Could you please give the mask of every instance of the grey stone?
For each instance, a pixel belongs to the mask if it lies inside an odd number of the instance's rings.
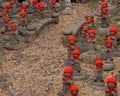
[[[120,50],[113,50],[113,52],[112,52],[114,56],[120,56]]]
[[[5,48],[9,50],[16,50],[22,48],[24,44],[25,43],[21,42],[19,43],[5,43],[4,48]]]
[[[120,73],[116,75],[115,76],[115,77],[119,83],[120,81]]]
[[[37,25],[36,24],[32,25],[34,24],[30,25],[28,25],[27,28],[28,31],[34,31],[35,30]]]
[[[102,28],[100,27],[96,30],[100,33],[106,33],[107,34],[109,30],[109,28]]]
[[[100,53],[101,52],[96,51],[93,53],[92,53],[89,51],[86,52],[81,54],[82,61],[86,64],[93,64],[94,65],[96,60],[98,59],[102,59],[102,57]],[[87,59],[88,58],[90,59]]]
[[[80,50],[81,53],[87,52],[89,49],[87,45],[84,45],[80,44],[76,47]]]
[[[74,80],[77,81],[82,80],[86,80],[90,78],[91,77],[87,74],[80,72],[81,73],[74,74]]]
[[[104,71],[109,71],[114,70],[115,66],[115,65],[114,61],[105,61],[104,59]]]
[[[88,85],[88,86],[93,89],[96,90],[100,90],[104,91],[105,89],[105,85],[103,81],[103,83],[97,82],[93,82]]]
[[[39,34],[39,33],[43,28],[51,23],[56,23],[56,19],[50,18],[46,18],[48,19],[44,19],[39,22],[38,22],[37,26],[38,25],[36,29],[36,33]]]

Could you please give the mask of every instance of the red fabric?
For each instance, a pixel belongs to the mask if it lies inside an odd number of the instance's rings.
[[[113,41],[110,39],[105,41],[105,46],[106,48],[111,50],[112,49]],[[107,44],[111,44],[111,46],[107,46]]]
[[[12,25],[11,23],[11,29],[13,34],[15,34],[15,32],[17,29],[17,24],[13,23]],[[14,27],[14,28],[13,29],[13,27]]]
[[[71,35],[68,39],[68,43],[71,43],[69,42],[73,40],[74,42],[74,43],[70,45],[73,46],[75,49],[76,47],[76,37],[72,36]]]
[[[79,61],[80,61],[80,51],[76,49],[72,51],[73,58]],[[78,56],[73,56],[76,54],[78,54]]]
[[[53,6],[56,6],[56,0],[51,0]]]
[[[11,5],[10,4],[6,4],[6,9],[10,10],[11,9]]]
[[[77,96],[79,90],[78,86],[74,85],[70,88],[70,96]],[[72,94],[73,91],[77,91],[77,94],[75,95]]]
[[[37,7],[36,6],[38,2],[38,0],[32,0],[33,7]]]
[[[112,37],[116,37],[118,32],[118,29],[116,27],[112,27],[111,29],[110,27],[110,33],[113,32],[114,32],[114,34],[110,34],[111,37],[110,37],[112,40]]]
[[[106,84],[108,84],[110,82],[115,84],[116,86],[113,88],[114,87],[110,88],[112,87],[108,87],[109,91],[108,90],[108,95],[106,96],[110,96],[110,95],[112,91],[117,92],[116,85],[117,87],[117,79],[115,77],[111,77],[107,79]]]
[[[4,17],[8,17],[8,10],[6,9],[2,9],[2,16]]]
[[[88,21],[92,21],[90,23],[94,22],[93,21],[93,18],[91,17],[87,17],[86,20],[88,24]]]
[[[102,15],[106,18],[108,14],[108,8],[102,8]]]
[[[101,3],[101,6],[102,8],[104,7],[104,8],[108,8],[108,2],[105,1]],[[105,6],[105,7],[104,6]]]
[[[94,30],[88,30],[88,33],[90,40],[87,42],[90,43],[96,38],[96,31]],[[94,34],[94,36],[90,36],[90,34]]]
[[[20,11],[23,12],[21,11],[26,12],[27,6],[26,5],[22,5]]]
[[[69,79],[73,79],[73,75],[72,77],[73,73],[73,69],[70,67],[66,67],[64,70],[64,76],[66,72],[67,73],[70,73],[72,75],[68,76],[65,76],[65,82],[68,84]]]
[[[37,6],[38,6],[38,8],[42,13],[43,15],[44,13],[44,9],[45,7],[43,3],[41,2],[39,2]]]
[[[100,60],[96,60],[96,69],[99,70],[103,70],[103,60],[98,59]],[[102,66],[100,67],[97,65],[102,64]]]
[[[10,24],[10,20],[7,16],[6,18],[4,18],[5,25],[8,27]]]
[[[26,20],[26,12],[21,12],[20,15],[22,19],[22,20]]]
[[[89,28],[90,30],[90,25],[87,23],[86,23],[82,26],[82,30],[84,33],[84,37],[87,37],[87,35]],[[86,30],[85,31],[84,26],[87,26],[88,28],[88,30]]]

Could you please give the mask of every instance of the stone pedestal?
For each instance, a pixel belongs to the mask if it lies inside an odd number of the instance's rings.
[[[82,72],[78,73],[74,73],[74,80],[77,81],[82,80],[86,80],[90,78],[91,77],[87,74]]]
[[[88,86],[93,89],[96,90],[100,90],[104,91],[105,90],[105,86],[104,82],[93,82],[88,85]]]

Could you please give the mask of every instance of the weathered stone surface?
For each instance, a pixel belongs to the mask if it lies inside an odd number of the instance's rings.
[[[115,66],[115,65],[114,61],[105,61],[104,59],[104,71],[109,71],[114,70]]]
[[[80,43],[77,47],[80,51],[82,53],[87,52],[89,49],[87,45],[80,45]]]
[[[4,48],[5,48],[9,50],[16,50],[22,48],[24,45],[24,43],[22,42],[18,43],[5,43]]]
[[[65,8],[62,12],[62,15],[72,15],[74,11],[74,10],[69,7]]]
[[[93,82],[88,85],[88,86],[93,89],[96,90],[100,90],[104,91],[105,89],[105,85],[103,81],[103,83],[97,82]]]
[[[82,80],[86,80],[90,78],[91,77],[87,74],[80,72],[82,73],[74,74],[74,80],[77,81]]]
[[[5,49],[0,49],[0,56],[3,56],[5,53]]]
[[[115,76],[115,77],[119,83],[120,81],[120,73],[116,75]]]
[[[93,64],[94,65],[96,60],[98,59],[102,59],[102,57],[99,51],[98,53],[97,51],[94,53],[93,54],[88,51],[89,52],[82,53],[81,55],[82,61],[86,64]]]
[[[96,30],[100,33],[108,33],[109,29],[110,28],[102,28],[100,27]]]

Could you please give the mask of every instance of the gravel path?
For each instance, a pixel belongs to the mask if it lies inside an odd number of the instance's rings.
[[[57,96],[58,92],[62,91],[62,80],[61,76],[63,71],[64,65],[63,61],[66,57],[67,56],[67,52],[66,48],[63,47],[61,38],[62,36],[62,31],[65,27],[66,28],[72,24],[78,19],[83,18],[87,13],[86,9],[87,11],[88,9],[90,13],[90,9],[87,8],[86,5],[80,4],[73,4],[73,8],[76,10],[73,15],[69,16],[62,16],[61,15],[59,24],[55,25],[50,25],[42,31],[42,32],[34,42],[33,44],[21,51],[14,51],[0,59],[1,59],[0,64],[0,96]],[[79,85],[80,91],[81,96],[104,96],[102,92],[94,92],[90,89],[87,86],[87,82],[89,82],[89,80],[85,82],[76,82],[77,85]],[[84,64],[81,66],[90,73],[88,74],[93,74],[93,71],[88,69],[87,67],[86,69]]]

